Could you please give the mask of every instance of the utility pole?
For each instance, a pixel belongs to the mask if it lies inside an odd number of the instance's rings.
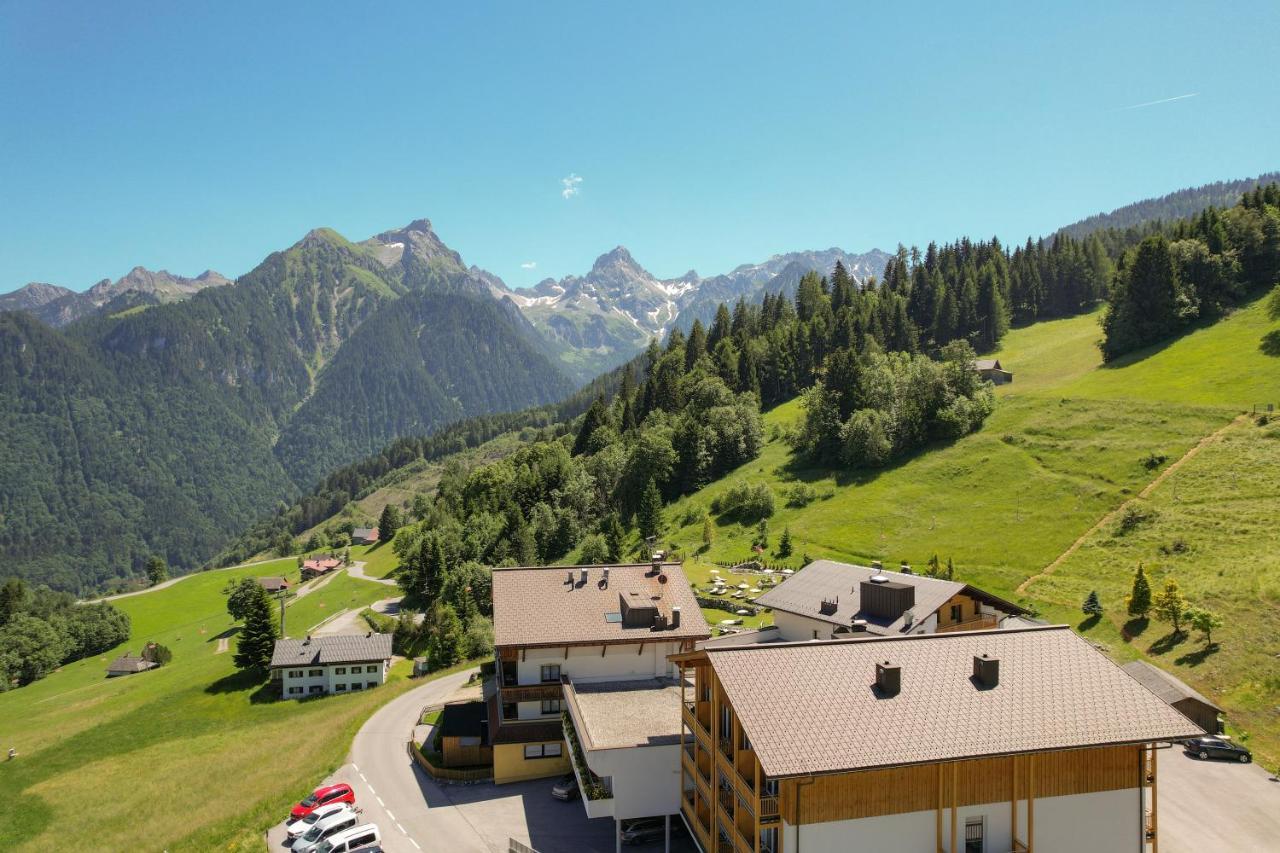
[[[278,595],[278,599],[280,604],[280,624],[281,628],[280,632],[282,638],[286,636],[285,625],[285,616],[286,612],[285,601],[287,593],[282,589]]]

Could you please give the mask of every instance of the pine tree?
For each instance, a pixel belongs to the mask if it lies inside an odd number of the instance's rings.
[[[1175,636],[1182,633],[1181,624],[1185,617],[1188,607],[1188,603],[1185,597],[1181,592],[1178,582],[1171,577],[1166,579],[1164,589],[1156,595],[1152,603],[1152,608],[1158,619],[1172,623]]]
[[[270,600],[265,589],[254,582],[254,592],[247,596],[244,606],[244,623],[240,634],[234,659],[235,666],[240,670],[260,676],[268,672],[278,634]]]
[[[662,531],[662,499],[654,480],[650,479],[647,483],[641,497],[637,515],[637,523],[642,539],[647,540],[652,539],[656,541]]]
[[[710,514],[705,514],[703,519],[702,540],[704,546],[709,549],[713,545],[715,534],[714,524]]]
[[[757,525],[756,534],[753,544],[762,550],[769,548],[769,530],[768,523],[766,518],[761,518]]]
[[[454,608],[447,604],[441,603],[434,606],[429,614],[431,626],[431,636],[428,646],[428,662],[432,670],[442,669],[455,665],[463,659],[464,643],[464,632],[462,622]]]
[[[936,578],[941,576],[942,572],[940,560],[938,555],[935,552],[928,561],[927,566],[926,574],[930,577]]]
[[[607,415],[603,395],[598,395],[584,416],[572,450],[572,455],[578,456],[591,451],[591,440],[596,431],[607,424]]]
[[[1152,607],[1151,589],[1141,562],[1135,573],[1130,594],[1126,599],[1127,612],[1131,616],[1139,618],[1146,617]]]
[[[707,336],[704,328],[700,320],[694,319],[685,348],[685,372],[691,371],[699,359],[707,353]]]
[[[401,514],[398,507],[389,503],[383,508],[378,525],[378,531],[379,541],[385,543],[392,541],[402,522]]]
[[[601,521],[600,530],[604,537],[607,549],[607,560],[612,563],[617,563],[621,561],[623,553],[626,533],[616,512],[611,512]]]
[[[1082,612],[1089,616],[1102,616],[1103,610],[1097,591],[1094,590],[1089,593],[1082,606]]]
[[[150,586],[154,586],[164,581],[168,578],[168,573],[166,564],[164,560],[158,556],[152,556],[147,561],[145,569]]]
[[[780,538],[777,553],[780,558],[784,559],[790,556],[793,552],[793,547],[789,527],[785,527]]]
[[[953,563],[952,558],[949,557],[947,561],[947,565],[945,577],[948,580],[953,580],[955,575]]]

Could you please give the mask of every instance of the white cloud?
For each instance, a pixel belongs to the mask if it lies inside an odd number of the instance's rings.
[[[562,198],[569,199],[579,194],[581,190],[579,186],[584,179],[574,173],[570,173],[570,175],[561,179],[562,185]]]
[[[520,268],[527,270],[534,270],[537,266],[537,261],[527,261],[520,264]]]
[[[1124,111],[1148,107],[1172,102],[1197,97],[1199,93],[1191,93],[1132,105],[1118,108],[1114,111]]]

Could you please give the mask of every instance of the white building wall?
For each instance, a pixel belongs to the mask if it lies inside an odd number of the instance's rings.
[[[385,683],[390,661],[370,663],[282,668],[282,696],[289,699],[300,699],[310,695],[344,692],[352,692],[351,685],[358,684],[360,690],[369,689],[367,685],[372,682],[377,686]],[[345,686],[341,692],[335,688],[338,684]],[[300,692],[292,692],[290,688],[301,688]],[[368,667],[373,667],[375,672],[368,672]],[[312,687],[319,687],[320,691],[313,691]],[[357,666],[360,671],[355,673]]]
[[[1114,791],[1035,799],[1035,848],[1038,853],[1139,853],[1142,810],[1139,788]],[[785,850],[799,850],[809,853],[842,853],[846,851],[933,850],[936,838],[937,812],[932,810],[903,814],[793,826],[783,822],[782,836]],[[951,812],[944,809],[942,849],[946,853],[963,853],[966,819],[982,817],[984,824],[984,853],[1006,853],[1012,848],[1011,815],[1008,801],[960,808],[956,815],[957,836],[955,852],[950,849]],[[1019,836],[1025,840],[1027,835],[1026,801],[1019,803]]]
[[[598,776],[611,777],[614,803],[613,816],[621,820],[675,814],[680,810],[681,785],[680,778],[680,748],[678,744],[598,750],[586,753],[587,764]]]
[[[783,641],[803,641],[815,639],[814,633],[817,632],[816,639],[825,640],[833,639],[833,631],[838,627],[834,624],[806,616],[776,610],[773,612],[774,624],[778,627]],[[937,631],[938,621],[937,613],[933,613],[923,620],[912,625],[911,629],[905,633],[912,634],[933,633]],[[856,638],[856,634],[843,633],[835,636],[842,639]]]
[[[666,656],[679,651],[679,642],[646,642],[642,649],[639,643],[603,646],[604,654],[601,646],[568,647],[568,658],[564,648],[529,649],[523,653],[523,660],[517,660],[518,681],[520,685],[541,684],[541,666],[546,665],[559,665],[561,674],[580,682],[622,680],[661,677],[675,677],[677,668],[666,660]]]

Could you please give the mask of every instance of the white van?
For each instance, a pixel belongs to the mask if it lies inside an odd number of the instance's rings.
[[[357,825],[358,821],[358,815],[354,810],[348,809],[323,818],[318,821],[305,833],[292,844],[291,849],[294,853],[314,853],[324,841],[345,830]]]
[[[327,838],[316,849],[316,853],[375,853],[381,852],[380,841],[380,833],[376,824],[370,823],[350,828]]]

